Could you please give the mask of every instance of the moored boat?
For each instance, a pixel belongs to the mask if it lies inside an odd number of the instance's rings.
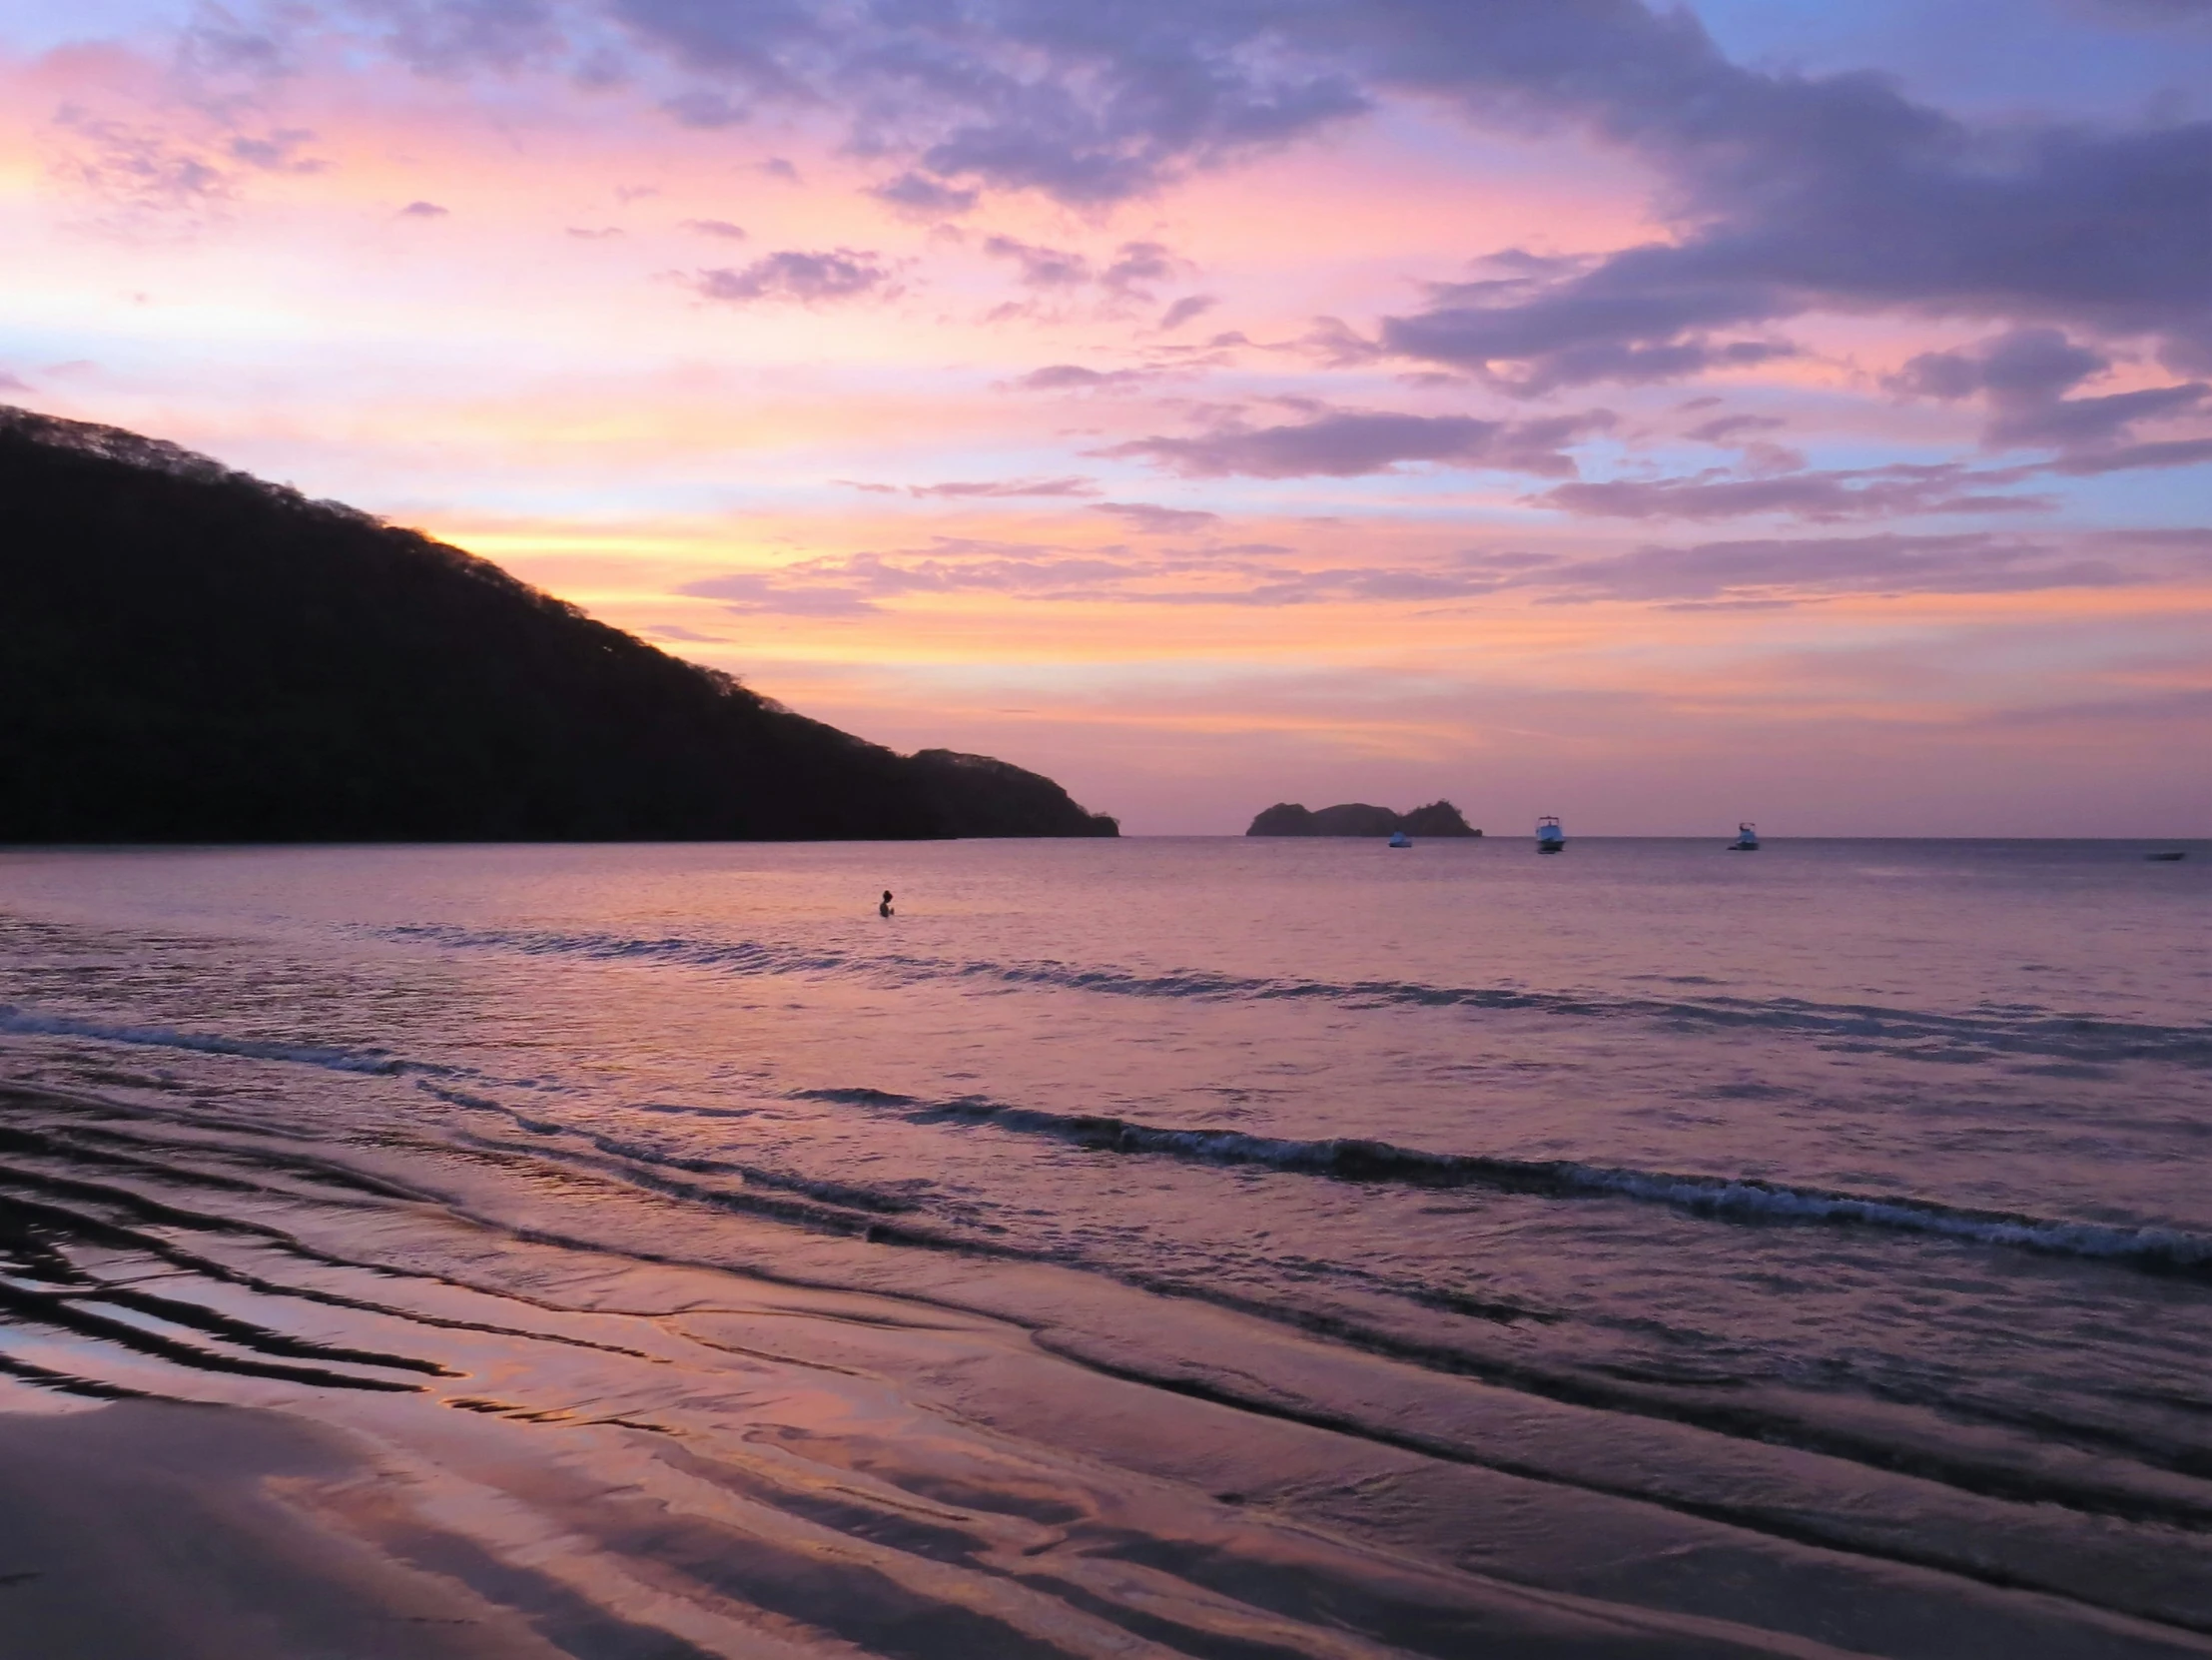
[[[1539,819],[1536,830],[1537,848],[1538,853],[1551,854],[1563,851],[1566,843],[1559,817],[1547,814]]]
[[[1386,845],[1393,849],[1409,848],[1413,846],[1412,839],[1402,830],[1392,832]]]
[[[1729,851],[1757,851],[1760,847],[1760,842],[1755,825],[1748,820],[1740,823],[1738,839],[1727,846]]]

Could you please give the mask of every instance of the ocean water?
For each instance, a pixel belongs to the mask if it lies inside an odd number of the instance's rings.
[[[1129,839],[1124,842],[8,852],[0,867],[0,1370],[42,1396],[138,1392],[304,1411],[369,1436],[423,1494],[415,1520],[548,1576],[540,1623],[575,1654],[2212,1654],[2212,848],[2157,864],[2145,843],[1779,841],[1740,856],[1713,840],[1529,843]],[[518,1545],[517,1505],[573,1548]]]

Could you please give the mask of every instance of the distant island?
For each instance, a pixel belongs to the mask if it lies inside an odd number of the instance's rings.
[[[1386,808],[1360,803],[1340,804],[1312,812],[1300,804],[1279,803],[1257,814],[1246,832],[1247,836],[1316,836],[1385,837],[1401,831],[1410,836],[1443,837],[1480,837],[1482,830],[1469,826],[1458,808],[1444,799],[1400,814]]]
[[[934,748],[907,757],[786,709],[726,674],[679,660],[511,577],[487,561],[339,503],[313,500],[157,439],[0,406],[0,843],[823,839],[1117,835],[1114,819],[1086,812],[1054,780],[992,758]]]

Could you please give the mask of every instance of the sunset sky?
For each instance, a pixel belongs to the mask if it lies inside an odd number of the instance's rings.
[[[1048,772],[1132,832],[1232,832],[1274,800],[1454,801],[1495,834],[1559,812],[1573,832],[1839,834],[2212,834],[2212,0],[0,0],[0,401],[151,433],[452,540],[614,623],[874,740],[981,750]]]

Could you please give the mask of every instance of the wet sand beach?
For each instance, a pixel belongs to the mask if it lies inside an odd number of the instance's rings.
[[[18,1387],[0,1387],[0,1653],[20,1660],[144,1656],[178,1660],[298,1660],[305,1655],[419,1656],[424,1660],[537,1660],[560,1653],[516,1613],[317,1520],[313,1510],[287,1501],[288,1493],[373,1484],[379,1472],[360,1446],[299,1416],[280,1412],[128,1399],[59,1414]]]
[[[555,1226],[500,1235],[404,1193],[399,1164],[351,1170],[306,1151],[122,1112],[95,1099],[8,1089],[4,1195],[16,1261],[0,1344],[13,1414],[0,1413],[9,1660],[235,1654],[659,1656],[860,1653],[914,1656],[1181,1653],[1233,1655],[1820,1655],[1843,1649],[1699,1608],[1770,1606],[1796,1627],[1865,1619],[1867,1596],[1924,1641],[2009,1626],[2050,1654],[2212,1651],[2079,1603],[2028,1609],[1872,1519],[1843,1554],[1775,1525],[1751,1534],[1608,1483],[1606,1445],[1590,1444],[1578,1473],[1541,1469],[1575,1438],[1572,1408],[1536,1413],[1509,1392],[1358,1362],[1216,1310],[1164,1306],[1145,1341],[1100,1342],[1049,1279],[997,1290],[1038,1310],[1033,1324],[961,1310],[958,1273],[934,1296],[879,1297],[570,1247]]]
[[[1090,1355],[1061,1356],[1053,1334],[941,1307],[471,1236],[469,1225],[384,1199],[396,1182],[342,1175],[287,1149],[248,1194],[241,1139],[143,1127],[86,1100],[8,1089],[7,1215],[19,1258],[4,1335],[8,1595],[19,1607],[0,1652],[31,1657],[254,1653],[650,1655],[1452,1654],[1487,1639],[1572,1656],[1827,1652],[1721,1623],[1507,1584],[1451,1565],[1451,1541],[1407,1520],[1398,1538],[1316,1526],[1334,1495],[1453,1479],[1456,1462],[1303,1421],[1296,1404],[1220,1404]]]

